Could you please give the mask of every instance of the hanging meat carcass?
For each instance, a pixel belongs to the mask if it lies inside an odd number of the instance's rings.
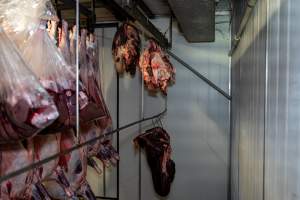
[[[1,52],[0,59],[0,71],[1,75],[0,84],[0,142],[12,142],[34,136],[38,132],[50,124],[59,116],[53,100],[40,84],[37,79],[29,69],[26,63],[25,63],[16,47],[10,40],[0,26],[0,48]]]
[[[86,199],[95,199],[93,193],[90,188],[86,180],[87,166],[87,147],[82,147],[84,148],[77,149],[67,154],[60,156],[59,161],[59,168],[64,171],[65,177],[69,184],[69,191],[64,190],[55,180],[48,179],[43,182],[50,196],[56,199],[64,199],[71,198],[75,199],[77,195],[78,196],[82,196]],[[61,151],[69,149],[77,144],[78,144],[75,135],[73,131],[69,130],[63,133],[62,136],[60,145]]]
[[[65,60],[49,36],[45,29],[45,21],[42,21],[38,30],[31,36],[23,49],[23,56],[30,65],[35,74],[39,77],[40,81],[43,86],[53,98],[60,114],[58,119],[44,131],[53,133],[61,131],[61,130],[75,126],[76,120],[76,77],[70,66],[66,64]],[[79,90],[79,108],[82,109],[88,104],[88,100],[83,90]]]
[[[98,85],[95,72],[92,65],[91,65],[89,60],[92,59],[88,57],[86,46],[86,41],[87,31],[83,29],[81,32],[80,51],[79,60],[80,60],[79,64],[80,70],[80,80],[82,81],[83,85],[86,89],[86,91],[90,101],[88,105],[83,109],[80,112],[80,118],[82,122],[88,122],[92,120],[97,119],[105,122],[110,118],[109,113],[105,105],[104,98],[103,98],[101,90]]]
[[[128,72],[132,75],[134,75],[136,71],[136,68],[138,64],[138,61],[140,53],[140,49],[141,41],[139,35],[139,34],[136,28],[128,23],[123,23],[119,28],[116,33],[113,40],[112,50],[113,58],[115,63],[116,69],[118,73],[123,73],[124,71]]]
[[[108,109],[105,104],[104,99],[102,95],[101,87],[100,74],[97,74],[97,72],[100,73],[99,64],[99,54],[96,40],[95,39],[95,35],[90,33],[86,40],[87,54],[87,65],[90,72],[89,73],[93,75],[92,77],[94,80],[93,84],[98,88],[99,94],[100,99],[102,99],[103,105],[106,111],[106,116],[105,118],[97,119],[95,122],[96,126],[100,128],[101,132],[97,132],[100,133],[97,135],[100,135],[104,133],[112,130],[112,121]],[[112,138],[111,138],[105,137],[107,138],[103,138],[100,142],[101,142],[100,146],[98,146],[98,150],[95,156],[103,162],[107,167],[111,164],[115,165],[118,160],[119,160],[119,156],[117,152],[114,148],[112,144]],[[81,35],[84,36],[86,35]],[[100,100],[99,103],[100,105]]]
[[[112,125],[112,121],[108,110],[105,104],[101,89],[100,78],[99,80],[100,74],[98,76],[95,72],[100,72],[99,67],[98,55],[97,46],[94,35],[90,34],[87,38],[87,31],[82,29],[81,33],[80,54],[80,77],[84,84],[88,89],[89,93],[89,97],[94,100],[95,104],[101,108],[104,111],[103,116],[94,121],[93,123],[81,124],[81,135],[86,139],[84,140],[89,140],[100,136],[111,129]],[[112,145],[108,138],[103,138],[102,140],[98,140],[93,143],[89,145],[88,152],[89,160],[93,157],[100,159],[108,167],[110,163],[115,164],[119,158],[119,157]],[[94,160],[90,160],[89,164],[93,164],[95,169],[100,173],[99,167],[95,166],[96,163],[92,162]]]
[[[70,48],[69,43],[70,45],[68,30],[68,23],[64,20],[62,20],[61,34],[59,38],[59,44],[58,46],[60,51],[64,57],[68,65],[70,65],[72,64],[71,59],[71,55]]]
[[[70,49],[71,65],[74,66],[76,65],[76,40],[77,42],[76,37],[76,26],[77,25],[73,26],[71,30],[69,32],[70,48]]]
[[[7,145],[1,145],[0,148],[0,175],[2,176],[20,169],[29,165],[33,163],[34,159],[33,148],[33,144],[30,142],[26,143],[16,143],[12,145],[11,144]],[[20,197],[24,197],[24,199],[30,199],[32,193],[31,186],[33,182],[34,176],[34,171],[32,170],[21,174],[8,180],[1,183],[0,199],[3,200],[17,199]]]
[[[156,92],[159,88],[166,96],[167,92],[167,89],[168,85],[173,84],[175,81],[175,69],[170,62],[168,57],[155,40],[151,39],[150,39],[146,48],[143,52],[140,57],[139,64],[139,66],[143,76],[145,84],[149,91]]]
[[[1,19],[0,23],[4,30],[15,43],[19,47],[21,48],[35,29],[39,27],[40,19],[47,20],[59,21],[58,16],[57,18],[56,12],[50,0],[27,0],[23,1],[17,0],[9,0],[5,1],[1,1],[0,7]]]
[[[140,135],[134,139],[135,144],[141,148],[145,149],[146,153],[147,160],[151,170],[152,174],[152,178],[155,190],[160,196],[166,196],[169,194],[171,185],[174,179],[175,173],[175,164],[173,160],[171,160],[171,151],[170,138],[168,134],[165,130],[160,127],[156,127],[146,131],[144,134]]]

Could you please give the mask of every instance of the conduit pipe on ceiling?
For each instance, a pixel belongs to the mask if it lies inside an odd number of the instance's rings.
[[[257,0],[248,0],[246,9],[239,27],[238,31],[235,35],[232,42],[232,46],[230,52],[229,51],[229,56],[232,56],[239,44],[241,38],[248,22],[252,14],[254,8],[257,2]]]

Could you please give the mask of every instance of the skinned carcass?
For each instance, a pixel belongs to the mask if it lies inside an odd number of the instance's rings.
[[[2,176],[20,169],[29,165],[33,163],[34,159],[33,150],[33,145],[30,141],[25,143],[18,143],[6,145],[0,145],[0,156],[1,160],[0,165],[0,175]],[[17,199],[21,197],[25,199],[30,199],[32,193],[31,188],[34,178],[34,170],[31,170],[1,183],[0,200],[6,200]]]
[[[84,28],[81,32],[80,53],[80,60],[79,64],[80,70],[80,80],[82,81],[83,85],[86,89],[87,95],[90,101],[89,103],[84,109],[80,110],[80,116],[81,122],[89,122],[96,119],[106,121],[109,115],[108,111],[105,105],[104,98],[103,98],[101,90],[98,85],[95,72],[91,65],[89,65],[89,60],[86,47],[86,40],[87,32]]]
[[[70,44],[68,30],[68,23],[64,20],[62,20],[61,34],[60,35],[59,40],[58,47],[68,65],[72,65],[71,58],[70,46],[68,45]]]
[[[86,199],[91,200],[95,199],[93,193],[90,188],[86,180],[87,166],[87,147],[82,147],[71,152],[67,154],[60,156],[58,165],[60,170],[62,170],[65,176],[65,178],[68,183],[68,191],[64,190],[64,189],[56,180],[50,179],[46,179],[43,183],[49,194],[52,198],[59,199],[65,199],[69,198],[73,199],[77,199],[77,196],[81,196]],[[69,149],[78,143],[76,138],[74,132],[70,130],[63,132],[61,139],[60,148],[62,152],[65,150]]]

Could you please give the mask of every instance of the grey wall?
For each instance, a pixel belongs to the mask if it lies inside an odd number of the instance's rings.
[[[172,59],[172,61],[177,70],[176,84],[169,88],[167,100],[168,112],[163,121],[165,129],[170,133],[173,151],[173,158],[176,164],[176,174],[170,195],[167,199],[173,200],[192,199],[221,200],[227,199],[229,156],[229,105],[227,100]],[[178,30],[176,23],[174,23],[173,34],[173,51],[224,90],[229,92],[229,59],[227,55],[230,43],[229,23],[217,24],[216,43],[188,44]],[[138,181],[138,173],[139,153],[134,149],[132,139],[139,134],[139,126],[135,126],[120,133],[120,200],[138,200],[139,192]],[[120,126],[139,119],[141,114],[142,91],[141,78],[138,72],[134,78],[127,75],[120,78]],[[111,44],[115,29],[104,29],[104,42],[102,50],[103,69],[102,73],[105,97],[114,119],[116,115],[116,78],[111,56]],[[153,189],[150,171],[145,159],[145,154],[142,154],[142,175],[141,200],[148,200],[162,199],[155,194]],[[146,117],[160,112],[164,109],[166,98],[159,95],[151,96],[144,90],[144,116]],[[99,195],[103,195],[102,178],[89,171],[89,180],[95,192]],[[105,193],[113,195],[115,191],[115,170],[110,170],[106,176],[108,182]],[[163,32],[167,29],[168,19],[163,18],[154,22]],[[144,130],[151,127],[151,123],[145,123],[142,128]],[[219,21],[229,21],[229,17],[225,17]],[[96,30],[100,39],[102,30]]]
[[[299,47],[299,41],[300,27],[298,26],[300,2],[289,0],[270,0],[266,1],[259,1],[245,31],[238,48],[232,58],[232,82],[233,104],[233,138],[232,199],[239,200],[256,200],[260,199],[271,200],[289,200],[300,199],[300,191],[299,140],[300,97],[298,92],[300,88]]]

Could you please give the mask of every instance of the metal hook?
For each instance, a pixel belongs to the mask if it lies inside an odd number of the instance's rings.
[[[163,128],[163,124],[160,116],[159,118],[159,122],[161,126],[161,128]]]

